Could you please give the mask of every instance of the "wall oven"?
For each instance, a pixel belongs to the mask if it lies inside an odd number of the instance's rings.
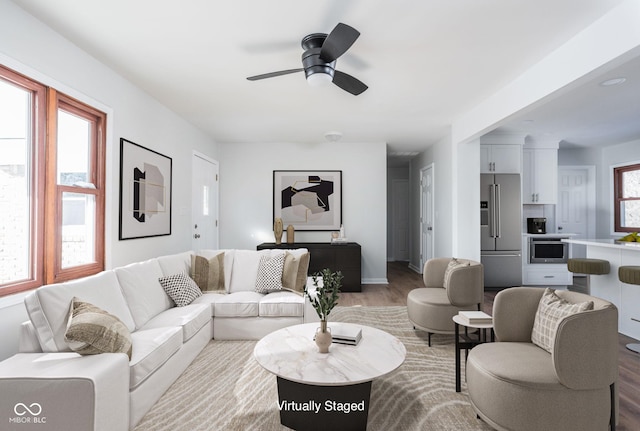
[[[568,244],[561,241],[561,238],[541,238],[529,237],[529,263],[533,264],[544,263],[566,263],[568,259]]]

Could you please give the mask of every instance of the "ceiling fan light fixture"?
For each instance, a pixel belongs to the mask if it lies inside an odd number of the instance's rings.
[[[333,81],[333,76],[327,73],[320,72],[318,73],[309,74],[306,78],[308,84],[312,87],[320,87],[325,86],[329,84]]]

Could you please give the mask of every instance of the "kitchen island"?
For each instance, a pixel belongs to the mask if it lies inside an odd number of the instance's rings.
[[[612,302],[619,308],[619,332],[636,339],[640,339],[640,286],[623,283],[618,280],[618,267],[629,265],[640,265],[640,243],[634,242],[617,242],[612,239],[563,239],[566,243],[585,245],[587,250],[587,258],[602,259],[610,262],[610,273],[606,275],[592,275],[590,279],[590,294]]]

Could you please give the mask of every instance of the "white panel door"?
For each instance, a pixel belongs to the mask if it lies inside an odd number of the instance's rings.
[[[556,221],[558,233],[569,233],[576,234],[575,238],[595,238],[595,218],[596,214],[595,203],[595,185],[594,168],[586,166],[560,166],[558,172],[558,203],[556,207]],[[572,249],[572,257],[586,257],[586,251],[583,247],[573,244]]]
[[[192,160],[192,249],[196,251],[204,249],[217,249],[219,246],[218,229],[218,163],[204,155],[194,152]]]
[[[433,171],[435,167],[431,164],[422,169],[420,178],[421,190],[420,214],[421,226],[420,230],[421,234],[421,241],[420,254],[421,258],[420,267],[421,272],[424,267],[425,262],[433,257],[434,251],[434,175]]]

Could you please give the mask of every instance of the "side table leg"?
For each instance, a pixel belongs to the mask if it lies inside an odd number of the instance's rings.
[[[458,323],[454,323],[455,329],[455,362],[456,382],[455,380],[456,388],[456,392],[461,392],[461,388],[460,361],[460,354],[459,331],[459,327]]]

